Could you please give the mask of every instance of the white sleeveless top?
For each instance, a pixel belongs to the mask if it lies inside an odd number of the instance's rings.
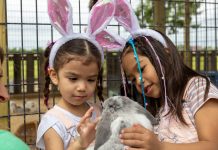
[[[69,112],[62,108],[57,105],[55,105],[55,106],[44,114],[38,128],[37,135],[36,146],[41,149],[45,149],[44,141],[43,136],[45,133],[49,128],[53,128],[61,138],[64,144],[64,149],[67,149],[70,142],[74,139],[79,136],[79,135],[76,128],[81,118]],[[100,115],[100,109],[96,106],[92,104],[88,104],[94,107],[94,111],[91,118],[94,119]]]

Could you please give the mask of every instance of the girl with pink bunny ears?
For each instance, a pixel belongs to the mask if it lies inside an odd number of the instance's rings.
[[[121,58],[122,66],[128,79],[135,85],[137,89],[143,96],[144,106],[156,116],[159,121],[158,125],[155,126],[155,131],[153,132],[137,124],[122,130],[120,136],[121,142],[126,145],[128,150],[184,150],[188,149],[195,150],[218,150],[218,122],[214,120],[218,120],[218,89],[211,83],[207,77],[196,72],[184,64],[175,46],[167,36],[157,31],[149,29],[141,29],[137,19],[128,1],[124,0],[114,0],[113,2],[115,6],[114,17],[131,35],[128,39],[121,54]],[[113,45],[116,43],[121,43],[116,45],[122,47],[122,43],[110,36]]]
[[[114,4],[109,1],[99,1],[91,11],[87,29],[87,32],[83,34],[73,32],[72,23],[72,9],[69,0],[48,0],[48,12],[51,23],[62,36],[62,37],[55,42],[50,44],[46,50],[45,55],[48,59],[45,66],[46,82],[44,91],[45,99],[45,103],[48,107],[49,89],[50,80],[58,87],[61,97],[56,105],[44,114],[41,120],[38,128],[36,146],[41,149],[52,150],[63,150],[70,149],[74,150],[87,148],[94,139],[95,135],[95,128],[98,121],[98,117],[100,114],[100,107],[96,104],[90,101],[96,91],[100,101],[104,101],[102,94],[102,68],[104,57],[103,48],[117,49],[118,46],[111,41],[112,37],[104,29],[110,21],[113,16],[115,8]]]

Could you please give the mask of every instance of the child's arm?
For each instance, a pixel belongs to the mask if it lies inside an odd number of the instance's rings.
[[[95,129],[97,124],[99,120],[99,118],[93,121],[90,120],[92,115],[93,110],[94,110],[92,106],[81,119],[80,123],[78,124],[77,129],[80,135],[76,140],[72,142],[68,148],[68,150],[83,150],[87,148],[92,142],[94,140],[96,131]]]
[[[129,150],[161,150],[218,150],[218,100],[216,99],[210,99],[201,107],[195,115],[195,119],[199,140],[199,142],[187,144],[183,143],[184,144],[178,144],[163,142],[158,141],[158,140],[154,133],[146,129],[139,125],[136,125],[130,128],[127,128],[123,130],[123,134],[121,134],[121,142],[125,145],[129,146]]]
[[[64,150],[64,146],[63,142],[61,138],[53,128],[49,128],[51,129],[48,129],[45,133],[43,137],[44,138],[45,148],[47,150]]]

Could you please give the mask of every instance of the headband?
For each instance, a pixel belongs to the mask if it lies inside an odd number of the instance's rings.
[[[75,33],[74,34],[73,29],[72,8],[70,3],[69,0],[48,0],[48,14],[52,25],[62,36],[61,38],[56,41],[51,50],[49,58],[49,67],[53,67],[54,63],[54,60],[57,52],[60,47],[67,42],[74,39],[83,39],[88,41],[95,45],[99,51],[101,55],[101,61],[103,65],[104,57],[104,53],[103,48],[108,48],[112,50],[118,48],[114,45],[110,43],[114,43],[111,40],[113,35],[107,34],[107,30],[105,30],[106,27],[109,23],[113,16],[115,10],[115,6],[113,2],[111,1],[105,0],[99,1],[95,4],[90,12],[86,33],[83,34],[79,33]],[[115,39],[119,41],[119,37]]]
[[[165,40],[163,36],[158,32],[154,30],[150,29],[142,29],[140,28],[138,20],[129,2],[125,0],[111,0],[115,6],[115,10],[114,15],[115,20],[122,26],[130,33],[130,35],[127,39],[123,40],[126,42],[123,42],[117,41],[117,43],[120,43],[119,48],[122,49],[123,49],[127,41],[131,46],[133,50],[135,59],[136,59],[137,65],[139,67],[137,67],[140,74],[140,82],[142,85],[143,81],[142,75],[139,65],[140,67],[140,63],[138,59],[138,55],[136,51],[134,43],[132,39],[133,39],[140,36],[140,37],[144,37],[146,41],[149,45],[151,47],[152,51],[156,57],[156,61],[157,61],[160,67],[161,75],[162,75],[161,80],[163,80],[164,92],[164,98],[165,104],[164,109],[166,112],[170,109],[169,108],[167,100],[168,99],[166,91],[166,82],[165,77],[164,70],[161,63],[158,55],[157,55],[155,50],[153,46],[149,40],[146,38],[149,36],[158,41],[166,48],[167,48],[167,45]],[[143,94],[144,100],[145,106],[146,104],[146,100],[144,92],[144,86],[141,85],[142,94]],[[115,37],[112,41],[116,41]],[[125,79],[123,79],[123,83],[125,83]]]
[[[110,43],[105,44],[105,48],[111,49],[111,47],[115,47],[119,50],[122,50],[129,39],[138,37],[139,36],[149,36],[160,42],[166,49],[167,47],[167,45],[165,40],[162,35],[158,32],[154,30],[150,29],[142,29],[140,28],[138,20],[130,4],[127,0],[106,0],[112,4],[110,5],[114,5],[114,9],[110,10],[112,11],[113,18],[130,33],[130,36],[126,39],[123,38],[118,35],[119,34],[111,33],[110,31],[106,30],[104,30],[105,32],[103,36],[100,37],[104,40],[104,37],[109,37],[110,40],[106,41]]]
[[[147,36],[149,36],[158,41],[166,48],[167,48],[167,45],[165,40],[162,35],[158,32],[154,30],[150,29],[142,29],[140,28],[138,20],[130,4],[130,3],[125,0],[115,0],[116,4],[116,8],[117,14],[122,13],[122,17],[119,17],[115,16],[115,19],[130,33],[130,37],[126,40],[129,42],[133,49],[134,53],[134,57],[137,58],[138,58],[138,54],[135,52],[135,48],[134,43],[130,42],[133,41],[130,39],[134,38],[133,39],[140,36],[145,38],[146,42],[148,43],[152,50],[152,51],[156,57],[155,57],[160,67],[161,75],[162,75],[161,80],[163,80],[164,92],[164,100],[165,102],[164,111],[167,113],[169,109],[168,102],[167,102],[166,83],[165,77],[164,70],[160,61],[159,57],[156,53],[156,51],[151,43],[147,38]],[[145,94],[143,94],[144,90],[144,86],[141,85],[142,93],[144,98],[144,103],[146,103]],[[140,83],[142,84],[143,80],[142,75],[142,73],[140,73]],[[140,62],[136,59],[137,65],[140,66]],[[139,67],[138,68],[139,73],[141,71]]]

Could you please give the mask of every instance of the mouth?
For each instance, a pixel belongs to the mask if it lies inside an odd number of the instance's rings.
[[[153,84],[149,84],[151,85],[146,86],[144,89],[145,94],[148,95],[151,93],[152,87]]]
[[[83,99],[87,97],[88,96],[74,96],[74,98],[79,99]]]

